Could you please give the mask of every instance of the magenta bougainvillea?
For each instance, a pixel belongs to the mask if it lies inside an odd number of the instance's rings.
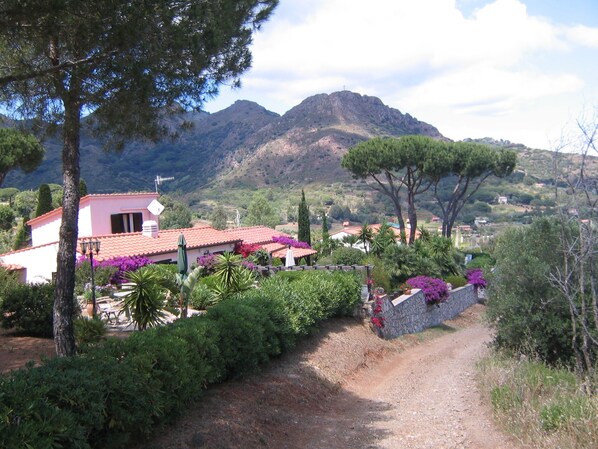
[[[383,328],[385,319],[381,315],[383,310],[382,307],[382,298],[376,298],[372,311],[373,316],[371,318],[371,323],[379,329]]]
[[[117,271],[111,277],[110,282],[116,284],[120,284],[126,281],[126,273],[135,271],[142,267],[153,263],[151,260],[144,256],[134,256],[130,257],[124,256],[126,257],[117,257],[105,260],[98,263],[98,266],[103,267],[116,267]]]
[[[449,297],[449,293],[447,285],[442,279],[435,278],[424,276],[419,276],[408,279],[406,282],[411,288],[420,288],[424,294],[426,303],[431,304],[437,304],[446,301]]]
[[[473,285],[476,287],[480,287],[484,288],[487,287],[487,282],[484,277],[482,269],[478,268],[474,268],[476,269],[471,269],[467,271],[466,275],[468,283]]]
[[[258,244],[238,243],[236,245],[235,243],[234,253],[236,254],[240,254],[243,258],[247,258],[248,257],[252,254],[257,251],[262,247]]]
[[[304,242],[298,241],[290,237],[284,236],[275,236],[271,238],[273,242],[281,244],[287,246],[298,248],[311,249],[311,247],[308,243]]]

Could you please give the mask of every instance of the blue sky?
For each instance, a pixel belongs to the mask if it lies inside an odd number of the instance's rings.
[[[282,0],[271,18],[256,35],[253,46],[253,68],[242,76],[242,88],[234,90],[223,86],[220,95],[204,105],[207,111],[214,112],[226,108],[239,98],[254,101],[270,110],[282,114],[309,96],[320,93],[329,93],[345,89],[378,97],[387,105],[436,126],[446,136],[456,140],[468,137],[490,137],[506,139],[538,148],[554,149],[564,130],[583,114],[598,109],[598,0],[369,0]]]

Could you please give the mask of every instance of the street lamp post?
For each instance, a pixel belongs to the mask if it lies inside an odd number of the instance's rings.
[[[81,242],[81,251],[84,257],[89,250],[89,253],[91,270],[92,308],[93,306],[92,317],[95,318],[96,316],[96,301],[95,290],[94,267],[93,259],[94,251],[96,255],[99,254],[100,248],[100,240],[91,240],[87,241],[83,240]]]

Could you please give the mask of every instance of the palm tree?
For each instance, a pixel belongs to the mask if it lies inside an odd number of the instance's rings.
[[[350,234],[351,235],[347,235],[342,238],[342,242],[346,245],[349,245],[349,247],[353,248],[353,246],[359,242],[359,240],[358,236]]]
[[[358,240],[363,244],[366,255],[368,254],[369,245],[372,243],[373,239],[373,231],[371,227],[366,223],[361,228],[357,236]]]

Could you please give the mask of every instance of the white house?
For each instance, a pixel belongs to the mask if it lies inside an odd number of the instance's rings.
[[[145,256],[154,261],[176,261],[179,236],[182,232],[187,241],[188,257],[192,262],[202,254],[231,251],[240,239],[223,233],[207,226],[195,228],[159,231],[158,224],[159,217],[150,211],[148,207],[158,213],[150,204],[158,198],[158,193],[136,193],[134,194],[115,194],[87,195],[81,199],[79,217],[79,242],[93,237],[100,241],[100,252],[95,258],[99,260],[120,256]],[[0,264],[18,270],[22,280],[32,283],[49,281],[56,272],[59,232],[61,222],[62,208],[58,208],[28,222],[32,229],[32,246],[19,250],[0,255]]]

